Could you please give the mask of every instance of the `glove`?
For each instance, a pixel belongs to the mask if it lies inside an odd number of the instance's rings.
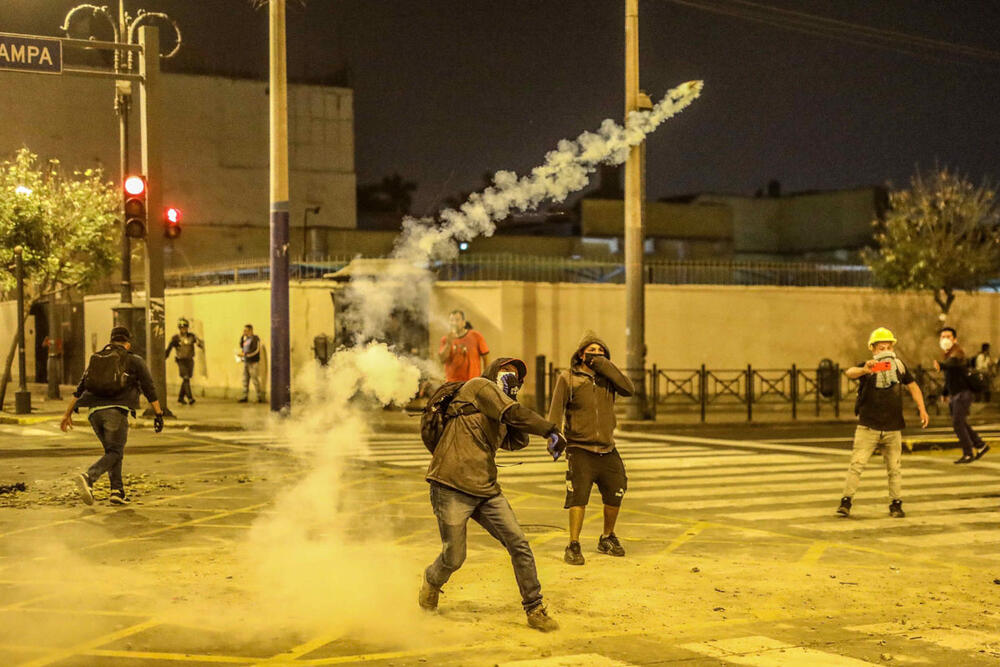
[[[153,420],[154,430],[155,433],[159,433],[163,430],[164,424],[164,418],[162,413],[155,415]]]
[[[547,450],[552,457],[556,462],[565,450],[567,446],[567,442],[563,435],[558,431],[554,429],[547,437]]]

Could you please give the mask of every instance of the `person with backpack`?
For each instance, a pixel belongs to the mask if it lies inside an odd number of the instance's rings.
[[[944,373],[945,383],[942,395],[949,404],[953,428],[964,452],[955,464],[967,464],[979,459],[991,449],[967,422],[972,403],[974,388],[970,383],[970,375],[966,355],[958,343],[957,332],[953,327],[947,326],[939,330],[939,344],[944,354],[942,361],[934,360],[935,369]]]
[[[139,391],[145,396],[154,410],[154,431],[159,434],[163,427],[163,414],[149,369],[142,358],[129,352],[131,336],[127,327],[117,326],[111,330],[110,343],[92,356],[60,424],[61,430],[65,432],[73,428],[72,414],[82,407],[89,407],[88,420],[106,452],[86,472],[75,475],[73,479],[85,504],[92,505],[94,501],[92,486],[103,474],[108,473],[111,490],[109,502],[115,505],[125,505],[130,502],[125,492],[122,474],[123,455],[128,435],[128,415],[135,417],[139,404]]]
[[[873,358],[845,370],[846,377],[859,381],[855,412],[858,419],[844,491],[837,513],[845,517],[850,515],[853,499],[860,482],[860,477],[869,459],[877,448],[881,449],[887,472],[890,502],[889,513],[893,518],[903,518],[901,478],[902,432],[905,425],[901,390],[905,387],[917,405],[922,428],[926,428],[929,422],[921,390],[910,371],[895,355],[894,348],[897,339],[888,328],[879,327],[870,334],[868,343]]]
[[[176,350],[175,359],[182,382],[178,399],[178,403],[182,405],[186,402],[191,405],[196,402],[192,392],[190,382],[193,375],[195,351],[196,346],[204,350],[204,343],[193,333],[189,332],[189,321],[185,318],[180,318],[178,325],[179,332],[173,336],[165,352],[165,358],[169,356],[171,350]]]
[[[564,507],[569,513],[569,543],[565,549],[564,560],[571,565],[585,565],[579,539],[592,487],[596,483],[603,500],[603,530],[597,542],[597,552],[618,557],[625,556],[625,551],[614,531],[616,522],[627,486],[627,476],[623,461],[615,446],[614,431],[616,427],[615,400],[617,396],[632,396],[634,389],[632,383],[611,361],[608,345],[593,332],[587,332],[574,352],[569,370],[561,372],[557,378],[547,418],[564,430],[568,443],[567,449],[566,496]]]
[[[429,611],[436,609],[442,587],[462,565],[466,556],[467,524],[471,518],[508,549],[529,627],[545,632],[558,629],[558,623],[549,616],[542,602],[541,588],[531,547],[497,481],[496,453],[498,449],[517,450],[528,446],[528,433],[547,437],[547,450],[557,460],[567,443],[555,426],[515,400],[528,372],[523,360],[499,357],[483,375],[463,383],[449,383],[434,393],[425,415],[439,411],[433,420],[442,427],[437,442],[431,441],[432,457],[426,475],[430,488],[430,501],[437,520],[442,544],[441,553],[425,571],[418,599],[419,606]],[[429,440],[426,428],[422,428],[425,441]]]

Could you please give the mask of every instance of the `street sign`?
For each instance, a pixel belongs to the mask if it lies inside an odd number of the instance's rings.
[[[0,33],[0,70],[9,70],[40,73],[61,74],[63,69],[62,44],[61,39],[23,35]]]

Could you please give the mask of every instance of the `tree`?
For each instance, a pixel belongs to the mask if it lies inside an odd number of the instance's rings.
[[[877,283],[894,290],[930,290],[941,311],[941,320],[945,321],[958,291],[976,291],[1000,274],[1000,211],[995,192],[985,185],[977,187],[961,176],[945,168],[926,175],[916,174],[911,180],[911,189],[894,191],[889,194],[890,206],[884,219],[874,221],[876,248],[863,250],[863,259],[872,271]]]
[[[12,158],[0,164],[0,267],[13,266],[15,246],[22,246],[25,277],[25,310],[19,317],[26,320],[31,305],[49,296],[57,289],[84,288],[110,273],[118,263],[116,217],[120,202],[120,193],[115,185],[105,180],[101,169],[91,169],[65,174],[56,159],[41,164],[37,156],[23,147]],[[0,407],[2,407],[16,346],[16,334],[10,345],[0,386]],[[13,272],[0,270],[0,292],[7,299],[17,284]]]

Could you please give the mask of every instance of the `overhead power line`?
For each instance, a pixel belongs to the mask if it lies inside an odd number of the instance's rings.
[[[976,64],[981,65],[1000,66],[1000,52],[978,47],[891,30],[887,30],[795,10],[786,9],[748,0],[664,0],[670,3],[702,11],[757,23],[813,36],[839,40],[861,46],[886,50],[914,57],[966,65]]]

